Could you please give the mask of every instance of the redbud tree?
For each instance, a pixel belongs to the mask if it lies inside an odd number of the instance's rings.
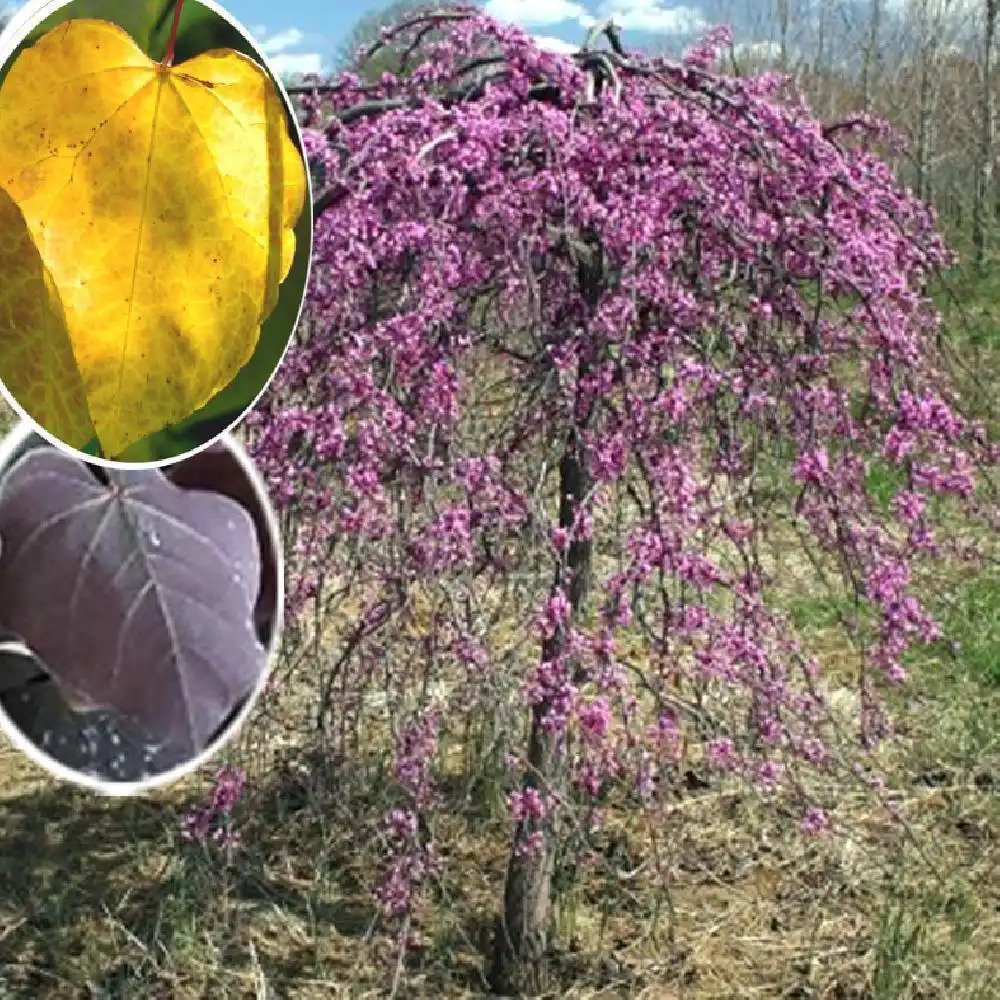
[[[842,579],[859,653],[858,759],[888,731],[880,691],[903,678],[907,646],[936,638],[937,626],[912,589],[918,564],[945,551],[931,515],[947,507],[989,520],[977,470],[998,458],[982,427],[962,417],[940,355],[940,321],[925,291],[934,271],[951,262],[928,209],[900,187],[873,150],[889,133],[865,118],[823,126],[778,75],[734,79],[713,70],[729,34],[717,29],[678,62],[626,52],[613,25],[602,26],[573,57],[544,52],[525,33],[468,9],[417,16],[382,34],[403,55],[400,74],[367,86],[354,74],[298,89],[315,186],[315,256],[300,332],[268,396],[248,422],[254,454],[285,513],[290,564],[289,631],[297,636],[314,607],[351,607],[353,623],[335,649],[315,634],[323,730],[343,745],[363,722],[366,691],[379,690],[403,712],[394,736],[400,805],[385,818],[386,869],[376,891],[383,907],[402,916],[442,863],[434,844],[441,745],[467,735],[469,719],[486,720],[485,746],[505,776],[513,835],[490,975],[498,992],[527,992],[543,986],[555,872],[573,863],[605,810],[626,806],[655,820],[668,814],[682,748],[709,767],[797,797],[806,828],[822,829],[828,818],[799,775],[830,765],[830,716],[821,670],[768,599],[775,581],[766,541],[776,532],[797,542],[824,577]],[[875,474],[893,484],[890,502],[872,486]]]

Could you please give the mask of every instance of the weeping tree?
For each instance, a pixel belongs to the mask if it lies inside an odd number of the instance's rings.
[[[927,208],[898,186],[864,133],[885,134],[866,118],[821,126],[777,75],[735,79],[711,71],[730,38],[720,28],[677,61],[627,52],[613,24],[598,26],[574,57],[541,52],[527,34],[469,10],[448,9],[406,18],[366,51],[415,53],[406,73],[372,86],[352,74],[300,91],[309,157],[322,180],[315,196],[315,261],[299,335],[268,396],[247,422],[255,456],[287,513],[291,634],[304,643],[305,609],[350,606],[352,624],[328,650],[329,632],[316,632],[319,731],[348,758],[367,719],[365,693],[377,687],[397,708],[395,776],[402,804],[385,819],[380,905],[400,919],[405,942],[417,899],[443,862],[434,843],[442,749],[465,738],[474,719],[506,788],[511,830],[506,882],[487,973],[500,994],[535,993],[547,984],[554,882],[573,872],[603,814],[621,808],[656,830],[669,821],[685,760],[795,801],[808,831],[831,822],[809,776],[844,758],[843,719],[830,713],[823,674],[769,598],[777,581],[767,541],[776,532],[799,546],[818,575],[848,598],[844,622],[859,652],[856,709],[848,737],[858,775],[888,729],[883,689],[903,681],[906,648],[935,638],[938,627],[913,590],[921,566],[949,551],[949,537],[935,532],[934,513],[959,511],[994,528],[977,471],[998,458],[982,427],[961,416],[925,285],[948,258]]]
[[[407,46],[411,40],[419,47],[424,42],[434,40],[435,32],[433,23],[428,25],[428,31],[418,38],[405,40],[404,44],[395,43],[391,40],[382,41],[382,33],[407,18],[411,19],[423,12],[466,8],[470,5],[456,2],[434,3],[430,0],[392,0],[394,1],[361,17],[338,49],[335,63],[337,71],[358,73],[367,83],[378,83],[383,73],[397,74],[405,71],[405,64],[412,62],[413,52],[407,54]]]

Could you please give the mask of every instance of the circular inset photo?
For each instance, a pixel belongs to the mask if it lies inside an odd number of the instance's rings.
[[[109,467],[165,465],[201,449],[238,421],[265,390],[293,335],[306,288],[312,240],[310,180],[297,121],[287,95],[248,33],[218,6],[205,0],[72,0],[60,3],[35,1],[19,11],[0,39],[0,382],[8,402],[48,440]]]
[[[277,523],[261,479],[243,449],[227,433],[199,453],[163,469],[118,469],[92,464],[54,447],[23,421],[0,446],[0,723],[12,742],[55,775],[112,794],[132,794],[179,778],[217,751],[245,719],[266,680],[270,659],[279,639],[283,601],[283,564]]]

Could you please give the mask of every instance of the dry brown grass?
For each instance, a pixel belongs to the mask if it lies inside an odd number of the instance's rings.
[[[563,998],[854,1000],[996,1000],[1000,989],[1000,691],[966,663],[932,650],[914,665],[913,684],[894,699],[900,732],[883,759],[898,819],[878,797],[838,771],[818,781],[817,792],[830,804],[837,831],[819,840],[803,837],[789,808],[734,784],[690,790],[654,825],[623,809],[611,810],[596,844],[601,861],[559,896],[555,993]],[[375,919],[370,893],[380,853],[373,832],[390,796],[379,739],[350,765],[322,756],[301,729],[305,692],[290,690],[279,696],[229,755],[250,771],[249,792],[239,815],[244,847],[229,860],[180,840],[183,810],[201,799],[210,770],[146,800],[109,801],[56,783],[10,748],[0,753],[0,1000],[183,1000],[364,998],[389,996],[397,960],[394,934]],[[488,996],[481,972],[489,932],[501,898],[509,830],[487,789],[466,797],[461,748],[451,747],[449,770],[455,781],[435,830],[446,867],[415,915],[414,940],[399,980],[398,997],[468,998]],[[802,590],[801,566],[785,554],[782,601],[803,624],[804,641],[825,661],[829,685],[847,692],[854,658],[818,595]],[[665,878],[647,879],[634,872],[657,857]]]
[[[626,812],[613,812],[600,839],[609,864],[579,878],[573,892],[560,899],[557,974],[564,998],[856,998],[860,1000],[988,1000],[1000,994],[1000,747],[1000,692],[952,664],[927,660],[912,686],[920,695],[897,705],[901,734],[884,759],[905,826],[864,789],[833,775],[821,792],[833,804],[838,833],[822,839],[804,838],[780,802],[766,803],[738,785],[698,790],[679,800],[662,828],[649,828]],[[333,764],[294,746],[251,753],[265,733],[249,731],[243,752],[256,771],[242,821],[245,848],[229,864],[179,840],[183,806],[198,799],[203,783],[194,777],[156,798],[123,802],[104,800],[58,785],[11,750],[0,756],[0,868],[0,996],[15,998],[296,998],[387,996],[396,960],[393,937],[375,921],[369,892],[379,851],[369,836],[387,795],[376,770]],[[508,835],[502,816],[482,803],[456,801],[435,830],[447,863],[444,876],[421,907],[398,997],[464,997],[487,996],[480,974],[483,946],[500,898]],[[627,874],[653,855],[651,837],[669,875],[667,889]],[[819,627],[811,639],[836,657],[836,631]]]

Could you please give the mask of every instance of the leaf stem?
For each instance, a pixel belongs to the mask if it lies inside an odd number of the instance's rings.
[[[175,7],[173,20],[166,52],[161,64],[168,67],[173,65],[175,46],[181,12],[184,0],[177,0]]]

